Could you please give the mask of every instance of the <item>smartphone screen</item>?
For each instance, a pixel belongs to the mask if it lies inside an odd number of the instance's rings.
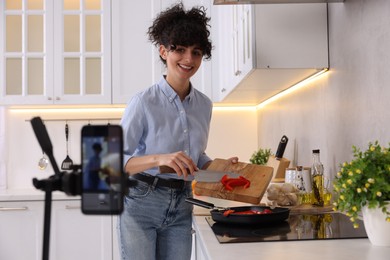
[[[123,195],[125,179],[125,175],[123,169],[123,137],[121,125],[87,125],[82,128],[81,142],[82,164],[82,190],[81,194],[82,200],[82,212],[85,214],[120,214],[123,210]]]

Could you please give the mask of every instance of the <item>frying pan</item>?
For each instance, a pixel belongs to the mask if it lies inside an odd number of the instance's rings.
[[[232,224],[255,225],[265,224],[272,223],[277,223],[286,220],[289,216],[290,209],[280,207],[272,208],[264,206],[246,206],[226,208],[222,207],[218,207],[214,206],[214,204],[200,200],[192,198],[186,198],[186,202],[209,209],[213,209],[210,212],[213,220],[218,223]],[[236,214],[243,211],[253,210],[261,212],[266,209],[271,210],[271,213],[263,214]],[[237,213],[232,213],[225,217],[223,213],[227,210],[233,210]]]

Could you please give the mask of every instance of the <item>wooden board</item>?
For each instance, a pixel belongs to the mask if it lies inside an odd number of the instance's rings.
[[[290,164],[290,160],[289,160],[285,158],[276,159],[275,156],[271,155],[268,160],[266,164],[266,165],[274,168],[274,174],[273,179],[276,178],[285,178],[285,172],[287,168],[288,168]]]
[[[243,187],[237,187],[232,191],[226,190],[220,182],[211,183],[201,182],[197,182],[194,186],[194,191],[196,195],[213,197],[223,199],[243,202],[255,204],[259,204],[273,176],[273,169],[272,167],[239,162],[233,165],[230,161],[222,159],[215,159],[208,168],[208,170],[222,171],[226,171],[238,173],[242,175],[250,181],[250,187],[246,189]]]

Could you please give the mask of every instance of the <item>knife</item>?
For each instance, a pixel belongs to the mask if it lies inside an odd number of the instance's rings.
[[[275,157],[276,159],[280,159],[284,157],[283,156],[288,140],[287,136],[283,135],[278,146],[277,151],[275,155]]]
[[[201,182],[220,182],[220,181],[224,175],[226,175],[230,178],[239,178],[240,174],[232,172],[217,171],[211,170],[199,170],[195,172],[194,173],[194,177],[196,181]]]
[[[194,179],[199,182],[219,182],[222,178],[225,174],[226,175],[230,178],[239,178],[240,174],[232,172],[219,171],[209,170],[199,170],[195,172],[194,173]],[[159,169],[160,169],[160,173],[172,173],[175,171],[171,168],[166,166],[160,166]]]

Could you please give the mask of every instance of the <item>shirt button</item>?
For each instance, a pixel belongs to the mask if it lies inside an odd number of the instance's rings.
[[[184,129],[184,133],[187,133],[189,131],[186,129]]]

